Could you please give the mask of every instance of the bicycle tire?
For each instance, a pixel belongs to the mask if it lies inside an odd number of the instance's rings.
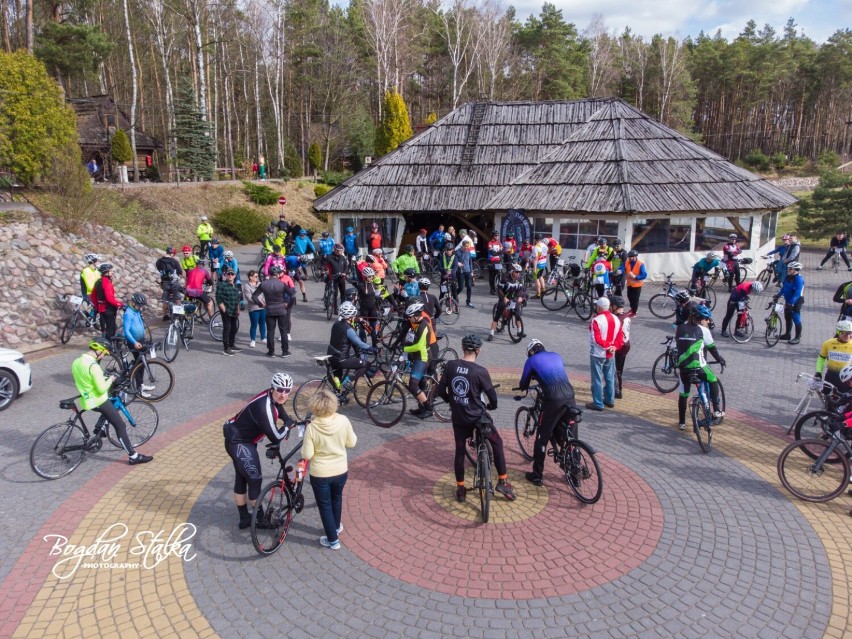
[[[197,245],[193,245],[192,252],[193,250],[193,255],[197,258],[201,258],[201,248],[200,244],[195,244]]]
[[[130,420],[119,408],[118,411],[126,423],[126,430],[131,444],[135,449],[149,440],[157,431],[159,420],[158,413],[153,405],[146,401],[140,400],[124,406],[130,416]],[[107,422],[106,430],[108,439],[115,448],[123,448],[112,425]]]
[[[220,311],[216,311],[213,316],[210,317],[208,327],[209,332],[211,336],[215,341],[222,342],[223,326]]]
[[[544,290],[541,295],[540,300],[542,305],[547,309],[551,311],[557,311],[566,308],[571,302],[571,297],[569,297],[561,285],[555,285]]]
[[[79,315],[78,311],[75,310],[63,326],[61,331],[60,340],[62,344],[68,343],[73,335],[76,327]]]
[[[374,424],[383,428],[389,428],[397,424],[404,416],[407,404],[407,391],[398,383],[392,380],[385,380],[374,385],[368,394],[366,410],[369,417]]]
[[[669,319],[675,316],[676,308],[676,301],[666,293],[657,293],[648,300],[648,308],[652,315],[661,319]]]
[[[169,326],[163,339],[162,346],[164,360],[170,363],[174,361],[179,353],[181,337],[175,323],[173,321]]]
[[[655,361],[652,367],[652,381],[656,389],[662,393],[669,393],[675,391],[678,387],[680,383],[680,374],[676,365],[671,362],[670,373],[664,372],[664,366],[668,361],[669,353],[664,351]]]
[[[602,473],[594,452],[584,441],[574,439],[567,442],[563,449],[560,464],[568,484],[578,499],[585,504],[595,504],[602,496],[603,485]]]
[[[492,488],[491,471],[491,464],[490,445],[486,440],[485,443],[479,446],[477,452],[477,471],[475,474],[477,477],[476,488],[479,493],[482,519],[483,523],[488,523],[490,516],[490,508]]]
[[[772,278],[773,274],[770,268],[765,268],[757,275],[756,280],[762,283],[764,287],[764,291],[766,288],[769,284]]]
[[[693,429],[702,452],[709,453],[712,449],[712,412],[709,406],[709,397],[707,403],[701,401],[700,397],[696,397],[692,399],[691,408],[691,414],[693,425]]]
[[[459,353],[453,348],[448,346],[440,350],[438,358],[444,360],[444,364],[445,366],[446,362],[459,359]],[[440,374],[439,376],[436,371],[436,378],[440,380]],[[441,366],[442,371],[443,370],[443,366]]]
[[[329,385],[327,378],[320,378],[307,381],[300,385],[294,394],[292,402],[293,407],[293,411],[297,421],[304,421],[309,412],[309,404],[313,396],[318,392]]]
[[[250,530],[253,546],[259,554],[266,556],[273,554],[279,549],[287,535],[294,516],[294,510],[289,493],[282,485],[282,480],[276,480],[265,487],[256,503],[256,507],[252,514]],[[260,514],[262,510],[262,521]]]
[[[323,276],[323,270],[319,266],[316,260],[313,260],[310,264],[311,271],[311,275],[315,282],[319,282]]]
[[[384,372],[379,368],[374,368],[370,378],[366,375],[363,375],[354,383],[353,387],[352,394],[356,402],[360,407],[365,408],[368,394],[373,385],[386,379]]]
[[[767,320],[767,326],[765,330],[765,342],[769,348],[776,346],[775,345],[779,342],[781,333],[780,322],[780,318],[776,313],[772,313]]]
[[[803,440],[791,443],[780,454],[777,464],[777,470],[780,481],[787,490],[800,499],[810,502],[825,502],[835,498],[844,492],[849,484],[850,464],[841,447],[834,450],[829,458],[832,462],[819,465],[810,455],[815,452],[819,453],[817,457],[821,456],[832,443],[820,440]]]
[[[745,327],[738,327],[739,321],[730,334],[733,340],[738,343],[747,343],[753,337],[754,331],[754,324],[752,316],[749,314],[746,318]],[[738,331],[742,333],[741,337],[737,335]]]
[[[739,283],[746,282],[748,278],[748,271],[746,267],[740,266],[738,267],[739,279]]]
[[[706,285],[697,293],[697,297],[703,299],[709,303],[709,307],[712,311],[715,307],[716,303],[716,296],[714,290],[708,285]]]
[[[194,334],[194,327],[195,325],[194,318],[191,317],[184,321],[183,326],[181,333],[181,337],[185,348],[188,352],[189,348],[189,341],[193,340]]]
[[[142,361],[138,362],[131,370],[129,375],[131,392],[150,402],[155,402],[163,400],[172,392],[174,385],[174,375],[169,365],[157,360],[149,360],[147,372]],[[154,388],[145,391],[148,396],[141,396],[142,389],[136,386],[136,380],[141,370],[142,384],[148,386],[154,386]]]
[[[460,315],[458,304],[456,300],[448,296],[444,297],[440,302],[442,312],[438,319],[442,324],[449,325],[455,324],[458,320]]]
[[[586,293],[580,292],[573,298],[573,308],[578,317],[582,320],[590,320],[593,313],[592,300]]]
[[[514,313],[508,318],[506,326],[509,337],[512,343],[518,343],[524,338],[524,327],[522,318]]]
[[[82,462],[86,453],[84,446],[86,439],[82,428],[77,424],[66,421],[49,427],[42,432],[36,439],[31,448],[29,458],[31,468],[35,474],[45,479],[57,479],[73,472]],[[63,449],[70,446],[77,450],[65,451]],[[57,449],[62,450],[61,454]]]
[[[441,396],[437,394],[437,390],[439,383],[439,378],[433,378],[429,383],[427,398],[428,404],[434,415],[440,422],[447,423],[451,421],[451,409],[449,404]]]
[[[478,261],[471,261],[471,272],[472,278],[477,279],[481,279],[483,270],[481,266]]]
[[[843,427],[843,416],[839,414],[824,410],[819,410],[806,413],[799,418],[795,423],[793,427],[793,436],[796,441],[813,440],[826,441],[830,441],[832,437],[832,431],[839,427]],[[817,459],[819,452],[812,453],[812,459]]]
[[[521,454],[527,460],[533,460],[534,447],[537,434],[537,424],[531,408],[527,406],[522,406],[517,409],[515,416],[514,424],[516,436]]]
[[[786,433],[788,436],[793,433],[796,424],[802,416],[810,412],[815,412],[809,410],[810,407],[815,397],[816,397],[821,408],[817,410],[825,410],[825,404],[824,397],[821,392],[816,392],[814,395],[810,390],[802,398],[797,405],[793,417],[793,419]]]

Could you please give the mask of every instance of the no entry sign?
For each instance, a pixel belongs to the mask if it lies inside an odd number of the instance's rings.
[[[282,195],[278,200],[278,203],[282,206],[286,205],[287,201],[285,196]]]

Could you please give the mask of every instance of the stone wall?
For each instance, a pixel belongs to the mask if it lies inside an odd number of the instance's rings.
[[[135,239],[103,226],[86,224],[78,235],[62,232],[51,217],[19,212],[0,226],[0,347],[28,350],[38,346],[59,343],[60,329],[68,315],[68,305],[61,300],[65,295],[80,294],[79,274],[84,264],[83,255],[90,252],[101,254],[103,261],[115,264],[114,279],[117,298],[127,300],[135,291],[143,291],[158,312],[157,301],[160,297],[159,278],[153,264],[162,253],[144,246]]]

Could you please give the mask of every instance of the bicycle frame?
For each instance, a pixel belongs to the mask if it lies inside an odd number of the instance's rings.
[[[823,392],[827,389],[831,395],[835,392],[836,388],[833,384],[820,380],[821,384],[818,389],[815,383],[818,379],[814,376],[806,373],[798,373],[796,380],[797,384],[803,378],[808,381],[808,387],[804,396],[799,400],[794,412],[794,417],[786,434],[789,436],[792,432],[799,418],[809,412],[811,404],[815,398],[819,398],[820,409],[827,410],[826,396]]]

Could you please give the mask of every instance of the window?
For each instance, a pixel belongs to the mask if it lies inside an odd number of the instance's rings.
[[[553,235],[554,218],[541,218],[537,217],[533,219],[533,240],[537,240],[545,237],[549,237]]]
[[[666,218],[664,219],[647,219],[634,221],[631,248],[641,253],[682,252],[690,251],[691,221],[687,218]]]
[[[560,224],[559,235],[559,244],[566,249],[573,249],[585,251],[588,246],[596,241],[597,237],[605,237],[611,245],[618,232],[618,221],[610,220],[575,220],[563,219]]]
[[[739,237],[740,247],[750,247],[753,218],[749,216],[726,216],[715,216],[704,218],[697,218],[696,224],[695,251],[704,251],[720,249],[727,243],[728,235],[735,232]]]
[[[345,233],[347,227],[352,226],[357,234],[358,240],[358,247],[362,254],[369,254],[368,244],[372,223],[375,222],[379,225],[379,231],[382,236],[382,247],[386,249],[396,249],[397,230],[400,219],[395,216],[388,218],[340,218],[341,237],[335,239],[342,244],[342,237]]]
[[[765,213],[761,218],[760,246],[764,246],[776,237],[778,212],[772,211],[774,212]]]

